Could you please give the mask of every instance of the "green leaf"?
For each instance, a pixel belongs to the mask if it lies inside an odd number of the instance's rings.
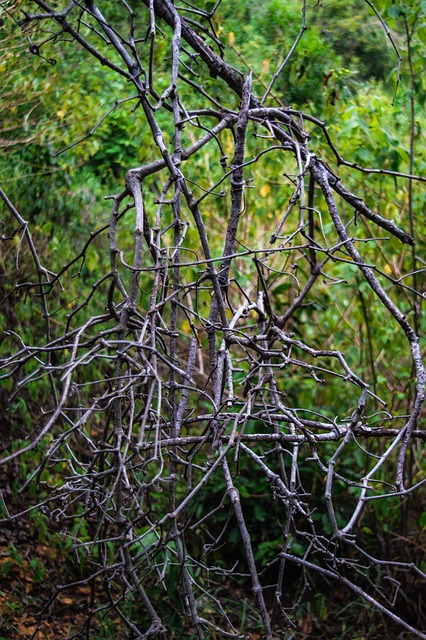
[[[417,31],[417,35],[421,42],[426,43],[426,27],[420,27]],[[425,10],[425,14],[426,16],[426,12]]]
[[[10,572],[12,568],[13,564],[11,560],[6,560],[3,564],[1,569],[2,573],[2,574],[5,578]]]
[[[400,6],[399,8],[398,5],[393,4],[388,8],[387,12],[390,17],[396,19],[400,16],[401,12]]]

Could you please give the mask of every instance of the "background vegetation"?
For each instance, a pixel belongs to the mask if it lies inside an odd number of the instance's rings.
[[[24,17],[44,10],[22,1],[2,4],[0,140],[0,183],[3,193],[0,297],[2,438],[4,445],[2,485],[1,631],[2,637],[166,637],[333,638],[426,637],[424,613],[424,413],[420,412],[404,460],[404,489],[394,482],[401,443],[388,453],[416,405],[416,370],[403,331],[360,272],[354,259],[338,247],[339,241],[318,187],[314,198],[316,246],[308,229],[308,244],[328,259],[307,298],[294,305],[311,276],[312,257],[300,232],[298,206],[276,232],[295,190],[298,166],[293,156],[268,151],[275,144],[259,117],[250,123],[245,143],[246,160],[244,201],[226,299],[229,323],[243,303],[249,307],[238,327],[241,336],[263,335],[269,325],[250,304],[263,289],[276,319],[293,310],[284,327],[293,342],[286,353],[294,361],[280,368],[274,392],[256,370],[255,356],[239,344],[232,372],[234,397],[225,374],[220,402],[215,406],[211,344],[222,345],[221,327],[213,338],[208,329],[215,298],[200,234],[182,197],[179,228],[172,191],[163,190],[168,178],[155,172],[144,180],[144,203],[152,234],[159,233],[155,211],[161,208],[160,259],[149,243],[140,272],[134,324],[123,327],[122,313],[134,278],[136,254],[132,202],[121,205],[115,237],[111,230],[111,195],[123,192],[129,170],[162,158],[134,86],[108,66],[101,67],[69,34],[55,31],[50,23]],[[425,319],[421,312],[425,289],[425,82],[426,1],[320,2],[226,0],[181,5],[179,13],[229,65],[252,77],[252,94],[260,98],[299,36],[300,40],[268,93],[265,105],[290,111],[309,138],[309,150],[375,213],[395,223],[415,240],[412,245],[377,227],[346,201],[338,200],[343,221],[383,287],[410,323],[424,353]],[[235,125],[217,133],[217,148],[206,144],[184,165],[185,179],[201,202],[212,257],[220,262],[233,197],[228,175],[236,150]],[[173,92],[159,100],[171,83],[173,31],[158,18],[155,46],[149,47],[149,10],[132,3],[103,3],[102,11],[117,33],[126,33],[132,10],[141,66],[155,70],[150,101],[171,155],[179,135],[173,115]],[[179,100],[200,129],[185,127],[181,147],[186,148],[220,121],[208,111],[238,113],[241,100],[183,45]],[[148,442],[157,427],[166,439],[186,384],[190,389],[182,427],[183,447],[166,449],[163,457],[116,443],[117,397],[124,427],[137,440],[143,423]],[[293,419],[329,424],[329,430],[361,420],[362,430],[342,449],[339,437],[318,439],[288,422],[263,420],[258,404],[277,393]],[[191,345],[198,344],[191,375],[156,369],[164,386],[152,387],[148,365],[133,344],[140,332],[155,332],[148,321],[154,302],[161,310],[156,348],[182,370],[189,371]],[[209,474],[221,453],[208,431],[223,412],[222,435],[229,438],[234,423],[244,436],[239,453],[229,452],[228,472]],[[373,482],[378,499],[367,503],[349,539],[336,540],[358,505],[362,480],[382,458]],[[107,479],[118,449],[131,470],[131,486]],[[372,393],[362,405],[359,387],[333,363],[336,350]],[[244,546],[239,511],[232,499],[231,485],[238,490],[256,567],[255,573]],[[37,438],[60,402],[61,384],[74,369],[69,395],[50,430]],[[291,441],[255,440],[255,433],[304,433],[299,448]],[[28,228],[50,285],[40,288],[27,236]],[[146,590],[164,626],[155,628],[139,584]],[[332,498],[335,522],[326,503],[330,460],[335,473]],[[252,580],[256,571],[262,584],[269,631]],[[79,331],[85,336],[81,359],[72,360],[72,342]],[[96,38],[90,11],[79,27],[86,38]],[[99,47],[116,66],[120,57],[101,37]],[[129,341],[129,361],[120,365],[121,351],[113,339]],[[195,486],[199,490],[178,517],[165,517],[188,499]],[[115,518],[122,498],[129,529]],[[116,238],[120,263],[111,261],[110,238]],[[276,596],[284,559],[286,574],[279,603]],[[275,352],[267,364],[277,369],[282,364]],[[286,504],[283,485],[298,498]],[[117,495],[119,483],[136,498]],[[197,622],[188,593],[192,595],[202,622]],[[355,581],[362,593],[354,594],[346,582]],[[178,309],[167,296],[178,290]],[[258,461],[270,462],[271,478]],[[116,268],[121,285],[110,285]],[[118,394],[115,380],[121,380],[126,389]],[[332,555],[340,581],[334,582]],[[251,396],[256,412],[246,408]],[[10,203],[23,218],[15,218]]]

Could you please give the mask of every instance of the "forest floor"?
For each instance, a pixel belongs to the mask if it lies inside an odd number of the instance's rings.
[[[14,640],[34,637],[38,640],[58,640],[67,637],[84,624],[86,616],[81,607],[81,601],[90,598],[90,587],[86,585],[79,585],[73,598],[66,592],[60,593],[52,605],[47,606],[57,584],[68,580],[71,567],[70,559],[60,555],[59,550],[47,541],[40,541],[36,531],[26,522],[18,519],[9,526],[0,528],[0,640]]]
[[[0,523],[0,640],[124,640],[131,637],[114,610],[91,616],[87,613],[97,607],[91,585],[84,582],[79,565],[73,551],[67,552],[64,538],[60,535],[59,526],[42,513],[35,511],[21,517]],[[363,603],[357,602],[348,592],[336,585],[324,585],[320,590],[312,589],[308,600],[304,602],[294,626],[274,629],[276,640],[339,640],[344,637],[353,640],[414,640],[413,636],[397,627]],[[7,470],[0,468],[0,488],[5,499],[15,504],[15,512],[19,510],[17,503],[17,480],[21,472],[15,460]],[[253,599],[249,585],[238,587],[227,587],[224,597],[228,602],[249,602]],[[194,637],[192,633],[176,629],[167,640],[189,640]],[[251,630],[248,624],[245,628],[246,637],[252,640],[262,640],[259,628]],[[0,427],[0,436],[5,444],[8,438],[8,432]],[[221,640],[220,636],[212,632],[208,639]],[[320,601],[325,605],[322,612],[317,608]],[[99,582],[95,589],[103,589]],[[70,585],[60,590],[59,585]],[[413,600],[418,596],[412,592]]]
[[[88,620],[87,611],[92,596],[90,584],[80,584],[60,592],[52,602],[52,596],[57,590],[57,585],[79,579],[73,558],[67,557],[48,541],[40,541],[37,530],[27,522],[16,520],[0,529],[0,640],[65,640],[69,638],[99,640],[123,640],[130,637],[120,620],[112,613],[107,622],[91,617],[90,632],[86,625]],[[331,605],[326,619],[321,620],[309,612],[309,602],[294,629],[276,630],[276,640],[339,640],[344,637],[353,640],[378,640],[385,637],[391,640],[415,640],[412,636],[398,628],[391,628],[385,622],[368,626],[368,612],[360,613],[358,620],[354,620],[353,612],[343,613],[351,605],[342,601],[348,597],[335,591],[329,594]],[[190,637],[176,630],[170,638],[186,640]],[[253,640],[261,640],[262,636],[257,630],[245,636]],[[236,593],[227,595],[238,600],[242,595]],[[208,637],[214,640],[222,640],[215,634]]]

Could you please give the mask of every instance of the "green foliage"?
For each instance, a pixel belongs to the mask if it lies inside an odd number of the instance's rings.
[[[8,98],[1,114],[3,155],[0,161],[0,175],[6,189],[13,191],[15,205],[31,224],[48,267],[59,271],[83,246],[89,233],[107,224],[108,214],[101,199],[104,193],[121,191],[127,169],[158,158],[149,132],[143,129],[135,102],[115,102],[129,98],[128,87],[112,74],[100,78],[76,46],[63,42],[51,47],[56,66],[31,56],[24,45],[10,47],[10,42],[23,42],[17,26],[5,16],[6,31],[0,63],[5,79],[4,91]],[[404,59],[401,81],[394,107],[392,103],[397,58],[377,19],[364,2],[315,3],[307,8],[307,30],[271,92],[286,104],[308,110],[326,121],[341,156],[360,165],[408,173],[410,169],[410,136],[409,101],[412,91],[407,74],[405,24],[413,30],[411,50],[417,99],[415,128],[419,141],[426,126],[422,105],[425,99],[424,56],[426,2],[396,3],[379,0],[377,5],[388,22]],[[328,348],[343,351],[359,375],[368,380],[376,396],[391,390],[393,409],[405,407],[410,380],[406,361],[400,357],[401,336],[364,282],[360,282],[353,264],[333,264],[333,276],[342,286],[326,279],[317,286],[309,304],[296,311],[289,330],[317,349],[328,339]],[[301,27],[301,2],[238,0],[221,8],[215,19],[220,38],[233,46],[227,58],[245,72],[245,62],[255,70],[255,91],[261,95],[275,70],[287,54]],[[279,552],[286,515],[262,498],[270,492],[266,479],[246,460],[232,467],[235,486],[239,489],[258,564],[266,564]],[[281,216],[292,192],[283,188],[281,156],[275,152],[266,154],[253,169],[248,167],[250,186],[245,200],[249,218],[241,238],[247,245],[257,246]],[[357,406],[349,384],[342,388],[341,381],[325,374],[320,379],[283,366],[279,391],[295,406],[303,406],[308,417],[319,409],[331,419],[347,419]],[[211,550],[219,567],[237,559],[244,569],[240,535],[227,501],[222,503],[226,482],[216,480],[206,485],[190,518],[197,519],[214,508],[208,525],[200,525],[188,541],[188,550],[195,553],[226,528],[226,549]],[[93,240],[86,254],[64,274],[52,314],[59,335],[68,316],[89,295],[92,285],[109,269],[106,233]],[[42,311],[33,307],[24,290],[12,293],[15,285],[31,279],[29,255],[24,255],[18,272],[13,268],[18,237],[1,256],[2,270],[7,274],[0,287],[1,297],[7,299],[5,317],[26,342],[35,343],[44,330]],[[343,166],[340,171],[375,211],[407,228],[407,183],[399,178],[350,173]],[[349,230],[362,243],[364,259],[376,267],[381,281],[393,292],[391,280],[411,271],[411,254],[395,240],[375,238],[370,224],[361,221]],[[180,596],[173,589],[180,573],[173,541],[168,541],[155,552],[152,587],[173,625],[179,626],[177,611]],[[36,412],[53,401],[47,376],[28,386],[28,393],[11,400],[6,416],[17,436],[12,448],[23,444],[18,438],[34,429]],[[372,501],[362,525],[361,535],[372,550],[378,538],[383,545],[390,543],[402,524],[397,499],[389,502]],[[296,264],[286,264],[270,258],[269,292],[277,313],[283,313],[297,295],[308,274]],[[320,495],[312,517],[321,535],[330,535],[332,528],[322,504],[324,471],[309,460],[310,451],[301,451],[300,482],[308,494]],[[29,521],[43,542],[54,540],[71,552],[76,538],[83,544],[91,538],[89,528],[76,516],[64,542],[51,535],[47,515],[33,511]],[[223,225],[230,205],[229,195],[209,200],[208,218],[212,224],[211,239],[216,256],[223,245]],[[203,188],[210,188],[223,174],[221,166],[205,150],[203,157],[187,174]],[[361,446],[353,446],[341,460],[342,470],[356,480],[372,463]],[[338,525],[349,515],[360,488],[336,484],[334,496]],[[32,474],[49,442],[45,439],[39,448],[23,455],[13,491]],[[252,262],[241,258],[233,274],[254,299],[259,283],[252,279]],[[84,369],[80,385],[102,379],[109,364],[93,361]],[[321,240],[332,228],[322,203],[318,203],[314,227]],[[197,233],[190,227],[181,250],[190,259],[201,254]],[[44,470],[40,477],[42,483],[61,483],[69,467]],[[108,292],[107,284],[87,304],[96,313],[102,313]],[[125,257],[132,245],[128,235],[133,223],[124,221],[118,238]],[[155,52],[160,71],[155,80],[159,95],[167,84],[160,72],[166,45],[159,45]],[[141,549],[131,548],[131,553],[141,554],[158,540],[157,534],[141,532]],[[46,574],[42,561],[35,557],[29,564],[35,582],[41,582]],[[254,158],[263,148],[253,127],[248,145],[249,157]],[[19,552],[12,547],[10,559],[1,566],[4,577],[20,562]],[[424,150],[418,149],[412,172],[423,175],[426,168]],[[147,181],[147,204],[153,205],[159,196],[156,180]],[[409,290],[400,295],[400,306],[408,316],[414,312]],[[212,292],[199,286],[196,304],[207,309]],[[189,266],[184,274],[188,282],[202,280],[204,270]],[[234,145],[230,131],[219,136],[225,152],[230,156]],[[316,148],[324,148],[322,131],[309,123]],[[290,550],[301,557],[306,550],[303,540],[294,538]],[[207,74],[200,81],[213,96],[221,94]],[[426,194],[417,193],[413,204],[417,213],[426,205]],[[14,339],[10,334],[1,342],[0,353],[11,352]],[[152,276],[141,276],[140,289],[150,295]],[[241,385],[250,367],[244,361],[234,381]],[[369,398],[367,406],[371,416],[382,407],[376,398]],[[86,427],[99,430],[104,416],[94,415]],[[166,509],[167,493],[158,493],[155,509]],[[15,390],[13,378],[1,381],[7,396]],[[325,599],[317,602],[317,616],[327,619]],[[186,319],[179,329],[183,344],[191,330]],[[84,567],[89,558],[83,546],[75,552]],[[164,582],[155,581],[166,565],[172,565]],[[323,152],[325,160],[335,168],[335,158],[330,150]],[[165,245],[173,246],[172,226],[163,239]],[[366,326],[377,337],[369,349]],[[329,458],[338,446],[330,444],[323,454]],[[91,394],[90,386],[80,392],[86,400]],[[425,527],[424,518],[413,509],[421,527]],[[239,291],[231,286],[229,296],[237,298]],[[418,251],[424,251],[424,238],[419,238]],[[116,551],[112,547],[105,552],[112,560]],[[284,169],[296,175],[297,164]],[[30,376],[31,363],[22,369]],[[136,607],[130,599],[125,607]],[[107,3],[106,12],[116,9]]]
[[[306,29],[299,44],[275,84],[272,93],[285,104],[304,109],[311,107],[318,116],[326,105],[333,107],[340,100],[363,92],[366,82],[387,80],[397,61],[395,53],[377,17],[363,0],[355,0],[350,3],[339,0],[329,3],[306,4]],[[224,7],[220,13],[219,25],[224,28],[234,51],[238,54],[232,57],[233,62],[242,69],[242,63],[255,70],[254,80],[258,93],[262,94],[271,74],[285,58],[296,38],[302,25],[302,2],[295,0],[284,3],[277,0],[269,0],[263,3],[251,2],[234,2],[231,10]]]
[[[352,70],[353,78],[357,83],[357,87],[362,91],[361,84],[372,80],[386,80],[388,75],[395,65],[396,61],[395,54],[378,18],[364,0],[356,0],[350,3],[340,0],[329,3],[318,3],[316,9],[312,12],[314,23],[319,29],[321,34],[325,41],[342,59],[343,66]]]

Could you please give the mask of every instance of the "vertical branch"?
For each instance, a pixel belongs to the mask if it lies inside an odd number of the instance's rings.
[[[371,328],[371,322],[370,317],[365,300],[364,296],[360,288],[358,292],[360,299],[363,317],[366,330],[367,338],[367,343],[368,359],[370,364],[370,368],[373,381],[373,389],[376,396],[377,394],[377,378],[374,359],[373,342]]]
[[[247,124],[252,82],[252,77],[250,73],[243,87],[241,106],[238,117],[235,138],[235,150],[232,164],[231,183],[231,211],[225,237],[223,256],[218,277],[220,288],[220,299],[215,295],[212,304],[209,317],[209,341],[211,358],[214,357],[212,364],[214,395],[217,406],[220,404],[223,370],[225,359],[225,352],[224,348],[219,354],[219,358],[216,354],[216,335],[215,326],[217,321],[219,306],[227,291],[231,263],[235,245],[241,211],[244,187],[243,168],[245,149]]]
[[[222,466],[226,482],[228,494],[234,511],[241,536],[249,568],[253,592],[257,600],[264,630],[266,640],[273,640],[273,638],[269,616],[267,611],[262,588],[259,579],[253,552],[250,533],[247,528],[243,514],[239,492],[233,483],[227,459],[223,457]],[[224,449],[220,446],[221,454]]]
[[[413,241],[411,248],[411,256],[413,291],[414,331],[419,336],[420,328],[421,308],[423,297],[420,293],[419,289],[417,261],[416,253],[417,249],[416,237],[417,237],[414,221],[413,200],[413,181],[410,177],[408,180],[408,211],[410,231]],[[415,131],[416,127],[415,106],[415,79],[412,55],[412,38],[413,32],[409,27],[407,16],[403,12],[403,16],[406,38],[408,66],[409,70],[410,88],[409,96],[410,106],[410,136],[409,159],[409,173],[412,175],[414,171],[415,149]],[[410,496],[406,495],[402,502],[402,536],[406,538],[408,535],[408,526],[410,513]],[[411,446],[410,451],[410,458],[407,469],[408,481],[408,485],[411,486],[413,473],[413,451]],[[412,398],[412,385],[409,385],[407,404],[409,409]],[[414,376],[415,370],[413,365],[412,374]]]
[[[408,180],[408,209],[410,230],[410,234],[413,240],[411,247],[412,269],[413,278],[414,328],[416,334],[419,334],[422,296],[420,295],[418,286],[418,274],[416,254],[416,231],[414,222],[413,199],[413,181],[411,177]],[[408,64],[409,68],[410,88],[409,96],[410,104],[410,138],[409,161],[409,172],[412,176],[414,171],[415,147],[415,131],[416,127],[415,108],[415,79],[412,56],[412,43],[411,45],[412,34],[409,28],[407,17],[404,13],[403,15],[406,34]]]
[[[222,289],[226,292],[229,276],[229,271],[232,259],[229,256],[234,252],[240,215],[241,215],[243,194],[245,185],[243,168],[245,151],[248,114],[251,93],[252,77],[251,72],[244,83],[240,109],[237,121],[235,140],[235,149],[233,161],[231,167],[231,211],[225,237],[225,242],[220,270],[219,279]]]

